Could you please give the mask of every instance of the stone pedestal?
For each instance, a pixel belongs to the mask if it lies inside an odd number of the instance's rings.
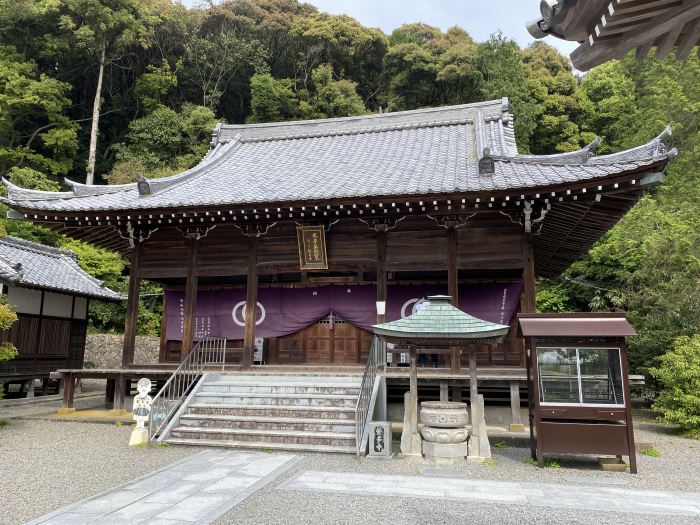
[[[472,403],[472,428],[471,437],[469,441],[469,460],[479,462],[491,458],[491,452],[490,445],[486,429],[486,424],[485,420],[483,395],[479,394],[477,397],[476,402]]]
[[[139,445],[144,444],[148,442],[148,433],[146,429],[142,427],[137,427],[132,431],[131,436],[129,443],[130,446]]]
[[[415,430],[412,421],[413,417],[413,413],[411,401],[411,393],[406,391],[404,398],[404,406],[405,410],[404,414],[403,429],[401,439],[401,454],[408,456],[421,456],[421,437]]]
[[[464,462],[468,452],[467,442],[449,444],[441,443],[434,443],[427,441],[423,441],[422,451],[426,458],[431,461],[436,463],[449,464],[460,463]]]
[[[450,402],[441,401],[437,402],[421,402],[420,420],[424,425],[421,431],[424,440],[422,450],[425,457],[431,461],[439,463],[456,463],[463,462],[468,450],[467,441],[469,437],[469,432],[466,426],[469,420],[466,404],[459,402]]]

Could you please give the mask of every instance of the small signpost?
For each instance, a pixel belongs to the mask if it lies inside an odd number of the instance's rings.
[[[304,226],[297,226],[297,233],[300,262],[300,268],[302,271],[313,270],[327,270],[328,266],[325,237],[325,230],[323,225],[313,226],[306,225]]]

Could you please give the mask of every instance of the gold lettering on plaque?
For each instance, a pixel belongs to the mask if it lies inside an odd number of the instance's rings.
[[[300,265],[301,270],[321,270],[328,269],[325,239],[325,231],[323,226],[297,226],[298,245],[299,249]]]

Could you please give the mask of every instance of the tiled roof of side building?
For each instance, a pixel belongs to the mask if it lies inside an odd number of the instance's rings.
[[[74,252],[50,247],[37,243],[17,238],[7,236],[0,238],[0,280],[18,286],[49,290],[61,293],[112,301],[124,300],[123,296],[107,287],[103,282],[93,277],[79,267]]]
[[[22,189],[4,181],[8,188],[8,205],[43,212],[63,212],[176,209],[208,206],[278,204],[378,197],[395,197],[502,191],[523,191],[596,179],[627,172],[664,161],[670,153],[665,150],[662,135],[642,147],[616,154],[594,157],[595,144],[573,153],[539,156],[519,155],[515,143],[514,124],[506,99],[490,102],[334,119],[247,125],[219,125],[215,130],[211,149],[197,166],[180,174],[160,179],[140,179],[137,183],[115,186],[90,186],[74,183],[70,192],[45,192]],[[494,161],[493,174],[479,173],[479,160],[491,156]]]

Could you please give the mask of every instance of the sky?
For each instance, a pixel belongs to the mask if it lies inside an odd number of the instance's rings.
[[[358,20],[363,26],[380,28],[387,35],[404,23],[421,22],[446,30],[455,25],[462,27],[478,42],[488,39],[491,34],[500,30],[508,37],[515,39],[521,47],[525,47],[535,40],[526,31],[526,22],[539,16],[539,0],[302,0],[315,6],[321,11],[333,14],[347,14]],[[544,41],[556,48],[567,56],[577,47],[578,43],[565,41],[548,36]],[[191,6],[201,3],[197,0],[182,0],[185,5]]]
[[[491,34],[500,30],[508,37],[514,38],[521,47],[525,47],[535,40],[527,33],[526,22],[539,16],[539,0],[304,0],[320,10],[334,14],[347,14],[358,20],[361,24],[370,27],[378,27],[388,34],[404,23],[415,22],[422,22],[445,30],[456,25],[462,27],[478,42],[488,39]],[[544,41],[558,49],[567,56],[577,47],[578,43],[565,41],[548,36]]]

